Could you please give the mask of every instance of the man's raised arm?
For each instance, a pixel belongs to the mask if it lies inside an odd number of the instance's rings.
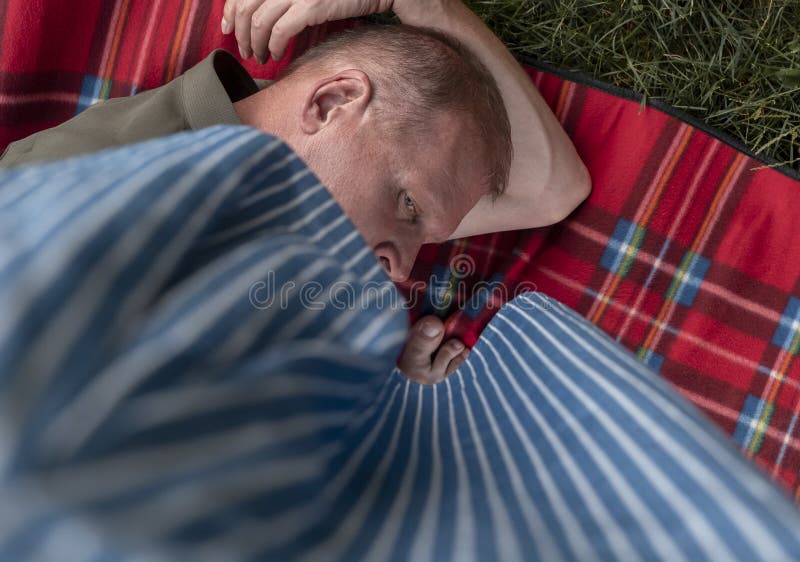
[[[539,227],[560,221],[588,196],[591,184],[588,172],[558,121],[521,67],[499,39],[459,0],[253,0],[228,0],[225,6],[222,27],[225,33],[235,32],[242,56],[248,59],[252,54],[262,63],[270,53],[275,59],[283,56],[289,40],[307,26],[335,20],[377,13],[392,9],[404,24],[429,27],[448,33],[473,51],[492,73],[503,96],[511,125],[514,154],[508,186],[504,194],[493,201],[487,195],[470,211],[453,234],[453,238],[498,231]]]
[[[502,94],[511,125],[514,153],[507,191],[493,202],[485,196],[463,220],[451,237],[455,238],[484,233],[544,226],[560,221],[588,196],[591,188],[590,178],[571,141],[529,77],[499,39],[459,0],[438,0],[434,2],[395,2],[395,11],[404,23],[432,27],[452,35],[476,54],[492,73]],[[414,4],[425,4],[422,15],[416,15],[411,9],[406,17],[402,8]]]

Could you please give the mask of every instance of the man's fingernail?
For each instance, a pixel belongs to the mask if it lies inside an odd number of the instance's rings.
[[[229,34],[231,31],[231,24],[224,18],[222,18],[221,23],[221,29],[223,34]]]
[[[431,324],[424,324],[422,330],[425,335],[432,338],[438,336],[441,330],[436,326]]]
[[[461,342],[457,341],[456,341],[451,344],[454,350],[459,351],[463,350],[464,346]]]
[[[239,47],[239,50],[241,58],[245,60],[247,59],[249,55],[248,54],[242,47]]]

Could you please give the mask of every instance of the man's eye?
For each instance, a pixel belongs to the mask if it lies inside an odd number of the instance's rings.
[[[404,203],[406,207],[413,215],[417,216],[417,210],[416,205],[414,201],[408,193],[404,193]]]

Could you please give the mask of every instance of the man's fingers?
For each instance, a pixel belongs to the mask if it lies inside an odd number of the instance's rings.
[[[234,31],[242,58],[248,59],[253,53],[260,62],[265,62],[270,52],[275,60],[282,58],[285,54],[289,41],[307,27],[329,21],[384,11],[391,6],[391,0],[365,0],[342,2],[327,0],[227,0],[223,9],[222,32],[226,34]]]
[[[286,0],[273,0],[265,2],[257,9],[252,18],[251,41],[251,47],[257,61],[261,64],[265,63],[269,56],[268,46],[274,25],[286,12],[290,8],[290,3]]]
[[[223,34],[228,34],[232,31],[234,27],[235,17],[234,18],[235,10],[236,0],[227,0],[223,8],[223,14],[221,26]]]
[[[434,316],[427,316],[418,320],[410,330],[408,339],[405,347],[398,362],[399,369],[409,375],[423,371],[428,372],[431,367],[431,357],[441,343],[444,336],[444,328],[441,320]]]
[[[235,34],[239,48],[240,54],[243,59],[248,59],[252,53],[250,44],[251,32],[251,24],[252,16],[256,9],[262,4],[263,0],[237,0],[234,11],[234,22]]]
[[[449,376],[458,369],[468,356],[470,352],[470,349],[466,349],[452,359],[445,372],[445,376]]]
[[[292,37],[298,34],[309,25],[313,25],[327,21],[325,17],[315,17],[306,10],[293,4],[272,27],[269,42],[269,50],[274,60],[280,60],[284,55],[288,44]]]
[[[435,375],[437,380],[445,377],[447,373],[448,368],[452,361],[458,357],[464,351],[465,347],[463,343],[456,339],[452,339],[441,346],[434,359],[431,370]]]
[[[439,382],[456,370],[468,355],[469,351],[462,342],[456,339],[452,339],[441,345],[444,337],[444,326],[441,320],[434,316],[427,316],[418,320],[410,330],[408,339],[404,350],[398,362],[398,368],[410,378],[421,384],[431,384]]]

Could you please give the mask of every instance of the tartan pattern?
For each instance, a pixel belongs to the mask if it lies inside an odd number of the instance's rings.
[[[645,233],[645,229],[621,217],[601,258],[600,265],[608,271],[621,277],[625,277],[629,270],[640,247]]]
[[[781,317],[774,335],[772,339],[772,343],[779,346],[788,351],[793,355],[797,354],[800,343],[800,299],[795,297],[791,297],[784,312]]]
[[[75,113],[78,114],[103,98],[100,97],[106,81],[95,76],[88,75],[84,77]]]
[[[796,232],[800,211],[796,202],[798,181],[762,164],[724,142],[662,111],[535,69],[527,71],[560,120],[592,173],[594,189],[590,198],[565,222],[545,229],[486,235],[423,248],[406,291],[411,291],[413,281],[437,279],[437,294],[424,287],[411,316],[432,311],[446,318],[448,331],[472,345],[499,307],[521,289],[542,291],[571,307],[642,358],[730,434],[746,453],[800,498],[800,390],[797,319],[800,279],[800,239]],[[66,0],[0,0],[0,146],[64,121],[95,100],[127,95],[167,83],[219,46],[236,53],[233,37],[222,37],[219,27],[223,1],[87,0],[78,8]],[[295,54],[343,24],[333,24],[304,33],[281,62],[259,67],[251,60],[244,65],[257,78],[270,78]],[[446,271],[449,262],[467,255],[475,267],[457,278]],[[478,285],[482,288],[478,299],[467,298]]]
[[[710,262],[708,259],[689,251],[685,255],[667,292],[665,298],[669,300],[673,300],[685,306],[690,307],[694,301],[705,274],[710,266]]]

